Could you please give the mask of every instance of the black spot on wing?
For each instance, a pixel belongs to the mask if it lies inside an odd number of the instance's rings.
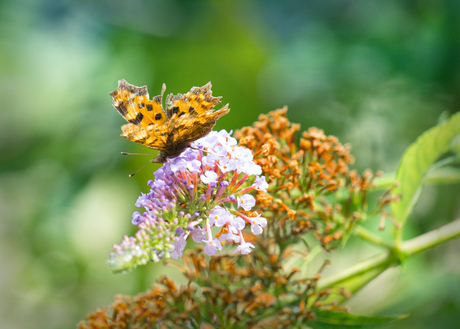
[[[144,108],[145,104],[143,103],[139,103],[138,105],[139,109]]]
[[[175,106],[177,107],[173,107],[169,109],[167,109],[166,113],[168,118],[171,118],[174,114],[178,113],[179,109],[179,107]]]
[[[177,116],[180,117],[186,113],[184,112],[182,112]]]
[[[129,120],[128,120],[129,122],[134,124],[138,124],[142,121],[143,117],[144,117],[142,113],[139,112],[136,117],[135,119]]]
[[[155,120],[161,120],[162,116],[161,113],[157,113],[155,116]]]
[[[116,107],[117,111],[124,117],[128,112],[128,111],[126,107],[125,103],[119,103],[118,107],[117,105]]]
[[[152,111],[153,110],[153,106],[150,104],[148,104],[147,107],[147,111]]]

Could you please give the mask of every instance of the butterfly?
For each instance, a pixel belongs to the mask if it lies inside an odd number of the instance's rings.
[[[213,97],[210,82],[202,87],[193,87],[187,94],[167,95],[164,110],[162,103],[166,85],[162,87],[161,94],[150,100],[146,86],[136,87],[123,79],[118,82],[118,88],[111,93],[114,107],[128,123],[121,127],[122,131],[121,136],[129,140],[159,151],[158,155],[149,162],[165,163],[167,159],[177,157],[196,140],[209,134],[218,119],[229,112],[228,104],[214,112],[214,107],[220,103],[220,97]]]

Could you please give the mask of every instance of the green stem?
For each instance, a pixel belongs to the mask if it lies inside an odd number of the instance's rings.
[[[319,254],[324,250],[322,246],[318,245],[314,247],[313,247],[308,254],[304,261],[306,265],[312,262],[316,257]]]
[[[318,288],[322,289],[339,285],[352,281],[354,278],[378,268],[380,273],[391,267],[399,265],[404,257],[408,257],[441,244],[460,235],[460,219],[457,219],[446,225],[407,241],[401,243],[400,249],[394,252],[390,251],[386,251],[373,256],[350,267],[320,279],[318,283]],[[364,279],[361,285],[353,281],[354,289],[352,290],[356,291],[370,281]],[[401,254],[404,256],[402,259]],[[378,275],[377,273],[374,277]]]
[[[450,157],[433,165],[426,174],[426,184],[438,184],[455,183],[460,180],[460,174],[458,169],[454,167],[445,166],[459,160],[458,157]],[[386,189],[392,186],[396,179],[396,172],[389,172],[380,177],[377,177],[374,181],[374,186],[371,190],[381,190]]]
[[[367,241],[375,245],[384,247],[391,250],[395,248],[393,244],[388,242],[384,241],[381,237],[374,233],[361,226],[357,226],[354,232],[354,234]]]
[[[418,253],[431,248],[456,237],[460,235],[460,218],[455,220],[448,224],[412,239],[401,243],[400,252],[407,256],[411,256]]]
[[[455,155],[449,157],[434,163],[434,164],[427,168],[427,171],[434,171],[437,169],[447,165],[456,163],[459,159],[459,155],[455,154]]]
[[[383,176],[375,178],[374,183],[375,187],[372,189],[377,190],[386,189],[392,186],[394,183],[396,179],[396,172],[388,172],[390,173],[385,173]]]
[[[428,172],[427,175],[427,183],[432,184],[440,185],[441,184],[451,184],[460,182],[460,170],[457,168],[450,166],[446,166],[448,167],[439,168],[433,171]]]
[[[330,287],[335,286],[354,277],[381,266],[384,265],[389,265],[385,268],[391,267],[393,258],[389,252],[382,252],[356,264],[344,270],[335,273],[320,279],[318,283],[318,289],[321,290]]]

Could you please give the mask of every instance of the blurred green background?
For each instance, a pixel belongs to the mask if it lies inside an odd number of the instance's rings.
[[[375,1],[273,0],[205,1],[151,0],[111,1],[0,0],[0,82],[1,86],[0,155],[0,328],[71,328],[91,310],[108,305],[116,293],[135,294],[146,290],[158,275],[166,273],[177,277],[177,272],[160,264],[146,266],[126,275],[112,275],[105,262],[113,244],[120,242],[122,235],[136,232],[130,222],[135,202],[141,191],[148,191],[146,183],[155,168],[152,164],[131,179],[127,176],[147,161],[148,157],[122,157],[119,151],[146,152],[144,148],[119,137],[120,127],[125,122],[112,106],[109,94],[122,78],[138,86],[147,85],[151,96],[159,94],[162,83],[168,84],[167,92],[184,93],[191,88],[212,81],[214,94],[230,105],[231,113],[219,120],[216,129],[234,130],[251,123],[261,114],[288,104],[290,121],[301,123],[303,128],[317,126],[351,144],[356,160],[355,168],[394,171],[405,148],[441,117],[458,111],[460,103],[460,1]],[[394,328],[457,328],[460,320],[460,272],[459,241],[453,241],[408,261],[402,268],[390,270],[348,302],[354,313],[382,315],[412,313]],[[460,190],[459,185],[427,188],[407,227],[406,235],[410,237],[435,228],[459,216]],[[377,251],[361,243],[352,243],[345,250],[329,255],[333,262],[332,271],[348,266]]]

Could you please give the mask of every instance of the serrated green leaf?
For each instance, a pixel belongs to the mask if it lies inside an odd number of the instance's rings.
[[[449,151],[450,142],[456,135],[460,133],[460,113],[457,113],[447,120],[423,133],[416,142],[410,145],[404,154],[397,172],[396,178],[400,185],[393,191],[392,195],[401,195],[401,201],[391,204],[391,208],[397,221],[403,224],[406,221],[421,193],[424,181],[424,176],[427,169],[441,156]]]
[[[390,317],[372,317],[356,315],[344,312],[332,311],[315,311],[316,315],[315,321],[308,322],[307,325],[315,329],[326,329],[349,328],[357,329],[376,328],[385,325],[387,325],[404,318],[408,316]]]

